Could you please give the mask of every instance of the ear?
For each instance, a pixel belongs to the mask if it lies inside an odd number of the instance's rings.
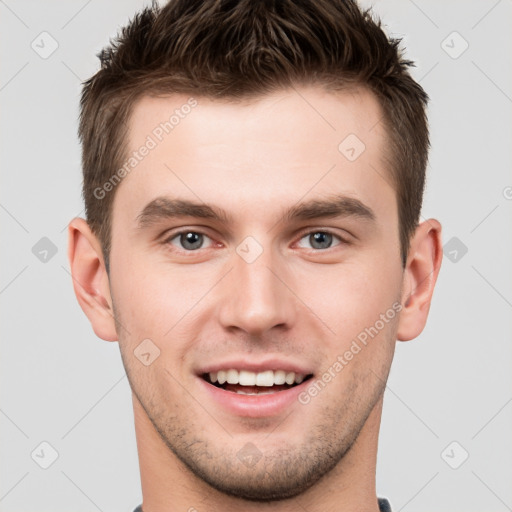
[[[436,281],[440,270],[443,255],[442,248],[441,233],[442,227],[436,219],[429,219],[420,224],[417,228],[411,242],[403,279],[402,296],[402,306],[396,339],[403,341],[414,339],[421,333],[425,326]]]
[[[101,246],[97,238],[92,232],[87,222],[81,218],[74,218],[68,225],[68,258],[70,265],[73,285],[75,294],[82,309],[88,318],[96,335],[106,341],[117,341],[118,337],[116,332],[109,281],[104,262]]]

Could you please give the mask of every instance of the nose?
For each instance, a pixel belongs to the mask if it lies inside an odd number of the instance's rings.
[[[235,251],[232,260],[232,269],[222,282],[221,301],[219,320],[224,328],[230,330],[239,329],[250,335],[259,336],[274,328],[289,329],[295,320],[296,310],[294,303],[295,299],[287,281],[291,280],[289,273],[284,270],[285,266],[281,260],[279,254],[275,254],[270,248],[265,248],[261,254],[253,261],[242,256]]]

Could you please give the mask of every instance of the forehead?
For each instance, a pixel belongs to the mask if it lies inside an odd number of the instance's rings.
[[[357,197],[364,196],[378,208],[378,204],[395,198],[385,171],[385,134],[383,130],[381,109],[374,95],[365,89],[361,89],[332,93],[317,87],[290,88],[244,101],[218,100],[179,94],[162,97],[143,97],[135,104],[129,121],[128,152],[134,163],[118,188],[115,201],[135,218],[139,210],[152,199],[165,195],[215,203],[228,203],[233,206],[253,204],[252,212],[257,215],[257,209],[267,211],[272,204],[296,202],[306,193],[311,197],[333,192],[342,192]]]
[[[279,145],[285,142],[289,148],[293,148],[293,139],[272,139],[271,134],[293,135],[299,143],[302,137],[315,136],[315,144],[322,141],[324,147],[336,145],[341,136],[351,133],[358,135],[364,142],[372,143],[383,134],[380,122],[383,117],[381,108],[374,94],[365,88],[359,87],[330,93],[320,86],[290,88],[247,99],[214,99],[190,95],[176,94],[165,97],[144,96],[135,103],[129,121],[129,146],[135,148],[148,134],[159,143],[171,142],[167,136],[173,133],[174,137],[192,135],[196,144],[214,144],[228,140],[238,143],[249,135],[259,137],[267,144],[272,140]]]

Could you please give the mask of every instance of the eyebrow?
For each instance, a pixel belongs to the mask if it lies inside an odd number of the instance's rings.
[[[215,220],[225,224],[232,223],[233,217],[224,210],[216,206],[187,200],[161,196],[153,200],[146,205],[136,219],[138,228],[142,229],[161,221],[175,218],[192,217]],[[289,222],[324,218],[347,217],[355,217],[368,221],[375,222],[375,215],[373,210],[358,199],[342,195],[334,195],[324,199],[316,199],[299,203],[286,210],[282,216],[282,221]]]

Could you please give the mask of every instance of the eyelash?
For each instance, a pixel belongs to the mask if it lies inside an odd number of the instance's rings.
[[[317,233],[328,234],[339,240],[339,243],[325,249],[310,249],[308,250],[317,253],[326,252],[340,245],[348,245],[351,243],[344,238],[330,230],[318,229],[314,229],[300,233],[299,241],[308,236]],[[179,237],[184,234],[190,233],[199,234],[211,239],[206,233],[198,230],[189,229],[185,229],[173,233],[162,242],[165,245],[169,245],[171,241]],[[175,249],[178,253],[194,255],[199,252],[202,248],[193,250]]]

